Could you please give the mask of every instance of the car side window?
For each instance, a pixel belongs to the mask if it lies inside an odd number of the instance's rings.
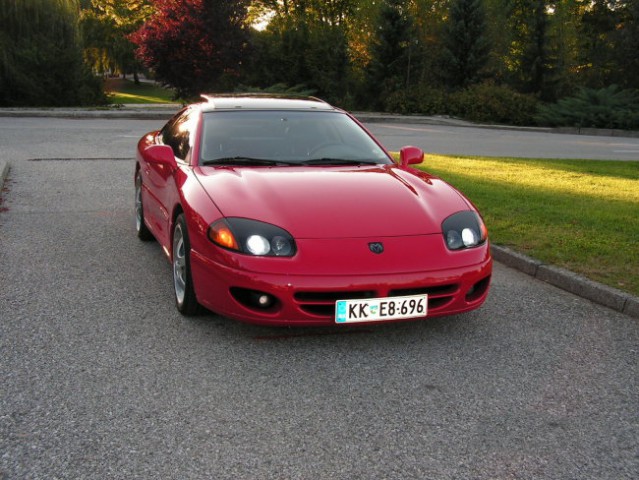
[[[194,115],[192,110],[188,109],[177,115],[167,123],[161,132],[162,142],[167,145],[171,146],[176,157],[184,161],[191,147],[191,134],[190,121]]]

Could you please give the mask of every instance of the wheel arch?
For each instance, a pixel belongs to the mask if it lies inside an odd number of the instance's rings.
[[[181,204],[177,203],[174,207],[170,218],[169,233],[170,260],[172,260],[173,256],[173,234],[177,217],[181,214],[184,214],[184,210]]]

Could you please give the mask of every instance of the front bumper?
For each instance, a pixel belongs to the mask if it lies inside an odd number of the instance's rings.
[[[250,323],[278,326],[326,326],[335,325],[335,304],[336,300],[401,296],[428,293],[429,301],[427,318],[463,313],[480,307],[487,298],[492,270],[492,260],[488,254],[480,263],[468,266],[421,272],[349,275],[323,274],[318,275],[279,273],[256,273],[218,263],[193,251],[191,255],[192,274],[198,303],[221,315]],[[264,306],[258,305],[257,298],[265,293],[272,301]]]

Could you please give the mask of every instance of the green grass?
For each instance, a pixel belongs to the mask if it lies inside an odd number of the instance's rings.
[[[639,162],[494,158],[458,157],[426,155],[421,168],[442,178],[456,187],[475,203],[484,216],[493,244],[506,246],[542,261],[574,271],[597,281],[639,296]]]
[[[165,103],[174,103],[173,97],[173,91],[150,83],[143,83],[136,85],[133,81],[117,78],[115,79],[108,79],[105,83],[105,89],[111,103],[118,104],[142,104]]]

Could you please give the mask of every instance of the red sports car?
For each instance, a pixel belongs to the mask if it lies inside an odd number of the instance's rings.
[[[351,115],[318,99],[252,95],[204,96],[205,101],[182,109],[162,129],[145,135],[138,143],[135,176],[136,226],[140,240],[157,239],[172,263],[176,308],[185,315],[194,314],[203,306],[223,316],[258,324],[300,326],[385,322],[455,314],[479,308],[488,295],[492,266],[486,229],[480,215],[469,200],[443,180],[409,166],[422,162],[423,152],[416,147],[403,147],[397,164],[381,144]]]

